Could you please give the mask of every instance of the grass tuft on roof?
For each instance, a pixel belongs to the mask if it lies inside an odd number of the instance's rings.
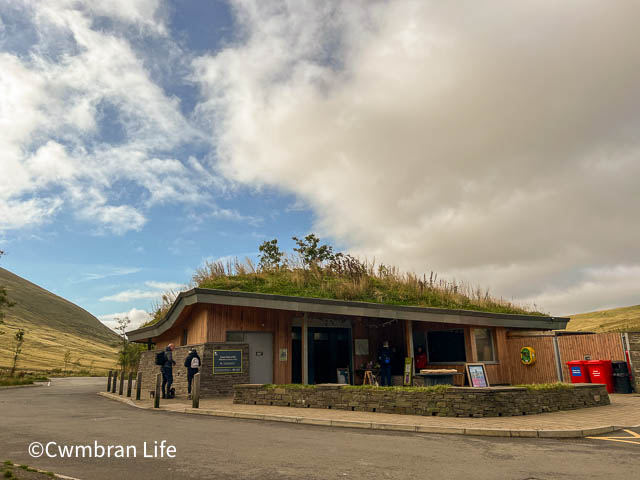
[[[394,266],[364,261],[347,254],[333,252],[332,247],[320,244],[318,238],[312,234],[302,239],[294,238],[299,248],[295,248],[297,255],[288,255],[278,249],[276,239],[265,242],[260,246],[261,256],[257,267],[249,258],[242,262],[236,259],[225,262],[219,261],[208,262],[196,271],[192,279],[192,286],[198,287],[242,292],[377,303],[382,304],[468,310],[496,313],[547,316],[534,306],[522,305],[492,296],[488,290],[461,282],[440,279],[434,272],[420,276],[409,272],[404,272]],[[177,295],[174,291],[162,296],[162,302],[154,307],[152,324],[163,318]]]

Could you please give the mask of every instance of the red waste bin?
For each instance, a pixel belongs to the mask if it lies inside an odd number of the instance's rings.
[[[590,378],[592,383],[606,384],[607,393],[614,393],[614,385],[612,368],[612,364],[611,360],[592,360],[586,362]]]
[[[569,369],[571,381],[573,383],[591,383],[591,381],[588,370],[586,365],[587,361],[583,360],[576,360],[567,362]]]

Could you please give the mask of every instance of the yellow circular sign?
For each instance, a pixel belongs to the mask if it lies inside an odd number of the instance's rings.
[[[520,351],[521,362],[525,365],[531,365],[535,363],[536,359],[535,350],[531,347],[523,347]]]

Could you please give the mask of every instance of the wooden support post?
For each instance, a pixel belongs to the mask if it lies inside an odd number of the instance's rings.
[[[120,396],[124,395],[123,394],[124,389],[124,385],[125,373],[123,369],[120,373],[119,393]]]
[[[200,390],[200,373],[196,373],[193,378],[192,399],[192,408],[199,408]]]
[[[111,369],[108,374],[107,387],[106,392],[110,392],[111,391],[111,387],[112,375],[113,373]]]
[[[137,374],[136,383],[136,400],[140,400],[141,398],[142,377],[142,372],[138,372]]]
[[[162,374],[158,373],[156,376],[156,380],[154,398],[154,408],[159,408],[160,404],[161,391],[162,381]]]
[[[113,374],[113,379],[112,388],[111,392],[114,393],[116,392],[117,384],[118,371],[116,369]]]
[[[127,392],[126,396],[129,397],[131,397],[132,390],[133,372],[129,372],[127,387]]]

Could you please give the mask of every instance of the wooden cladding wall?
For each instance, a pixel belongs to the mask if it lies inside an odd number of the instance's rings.
[[[558,381],[552,335],[546,336],[518,336],[515,334],[512,336],[508,336],[506,340],[508,358],[504,360],[508,367],[509,381],[512,385],[538,383],[553,383]],[[520,360],[520,350],[524,347],[532,347],[535,351],[537,360],[535,364],[527,366],[523,365]]]
[[[291,383],[291,342],[292,320],[295,313],[286,311],[248,307],[241,307],[221,305],[206,305],[207,313],[207,342],[226,342],[226,332],[233,331],[257,332],[261,331],[273,333],[274,342],[273,349],[273,379],[274,383]],[[279,352],[281,348],[287,348],[287,360],[282,362],[279,358]]]
[[[619,333],[580,334],[572,335],[557,335],[557,339],[562,369],[562,379],[558,378],[556,355],[554,349],[554,333],[542,334],[531,334],[512,332],[506,340],[509,359],[508,364],[510,384],[549,383],[560,381],[571,382],[566,362],[573,360],[583,360],[585,355],[589,355],[593,360],[607,359],[612,360],[625,360],[621,337]],[[520,360],[520,350],[524,347],[532,347],[536,354],[536,363],[529,366],[523,365]]]
[[[183,337],[183,333],[185,329],[190,330],[194,317],[197,317],[200,312],[202,312],[202,307],[198,306],[187,306],[172,327],[161,335],[154,339],[156,349],[165,348],[168,344],[172,343],[176,346],[181,346]],[[191,340],[191,337],[188,332],[188,344],[195,344],[204,343],[206,337],[201,334],[200,336]]]
[[[226,331],[272,332],[274,340],[273,377],[274,383],[291,383],[291,326],[294,313],[278,310],[206,304],[200,304],[184,312],[173,327],[155,339],[156,348],[163,348],[172,343],[179,347],[183,342],[184,330],[187,330],[187,341],[189,345],[211,342],[221,343],[226,341]],[[287,348],[287,360],[282,362],[279,358],[279,352],[281,348]]]
[[[585,355],[589,355],[592,360],[603,360],[624,361],[625,357],[620,333],[598,333],[600,334],[582,335],[564,335],[558,337],[558,343],[560,351],[560,356],[563,372],[563,380],[570,383],[570,374],[566,362],[573,360],[583,360]]]

